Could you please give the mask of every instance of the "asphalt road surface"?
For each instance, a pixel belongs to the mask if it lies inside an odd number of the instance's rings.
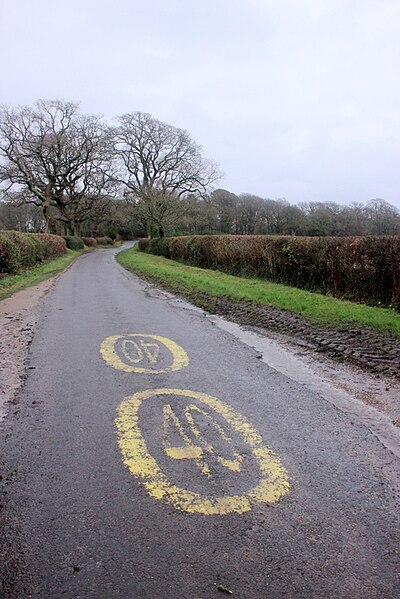
[[[203,313],[160,293],[123,270],[114,260],[115,249],[85,255],[61,276],[46,301],[30,352],[28,375],[22,396],[0,428],[1,470],[1,597],[128,599],[159,597],[163,599],[224,597],[281,599],[342,598],[400,598],[398,462],[367,429],[314,393],[262,363],[255,351],[213,325]]]

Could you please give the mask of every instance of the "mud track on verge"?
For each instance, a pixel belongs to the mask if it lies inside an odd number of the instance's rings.
[[[187,300],[208,312],[222,316],[239,324],[258,327],[291,336],[299,344],[319,353],[323,353],[336,361],[353,364],[371,373],[393,378],[400,382],[400,338],[389,334],[381,333],[371,328],[354,325],[333,328],[315,325],[304,318],[288,311],[270,306],[265,306],[249,301],[235,301],[225,297],[214,298],[200,292],[178,291],[162,283],[155,277],[148,276],[140,273],[140,277],[157,285]]]

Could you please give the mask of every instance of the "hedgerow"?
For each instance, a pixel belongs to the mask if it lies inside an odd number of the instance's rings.
[[[3,234],[13,241],[17,247],[19,254],[19,259],[24,267],[32,267],[43,259],[45,251],[43,247],[43,243],[34,235],[13,231],[4,231]]]
[[[64,238],[66,242],[67,248],[74,250],[79,250],[84,249],[84,244],[83,240],[79,237],[75,236],[64,236]]]
[[[15,273],[18,269],[21,261],[20,254],[19,250],[14,241],[2,232],[0,232],[0,276],[5,273]]]
[[[45,254],[45,258],[54,258],[60,256],[65,253],[66,249],[66,242],[64,238],[58,235],[51,234],[45,233],[40,233],[35,235],[43,244]]]
[[[95,238],[87,237],[82,237],[82,239],[85,245],[89,247],[97,247],[97,241]]]
[[[236,275],[262,278],[312,291],[316,291],[334,296],[372,305],[380,305],[400,310],[400,236],[368,237],[300,237],[278,236],[228,236],[201,236],[166,238],[150,240],[140,240],[139,245],[140,250],[205,268],[216,269]]]
[[[13,274],[27,268],[32,267],[46,259],[58,257],[65,253],[66,249],[66,241],[61,237],[56,235],[44,234],[31,234],[12,231],[0,231],[0,276],[7,274]]]
[[[109,237],[107,236],[103,236],[105,237],[97,237],[96,240],[98,245],[113,245],[113,240]]]

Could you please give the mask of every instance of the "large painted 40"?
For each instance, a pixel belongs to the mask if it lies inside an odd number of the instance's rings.
[[[118,432],[118,440],[124,463],[131,473],[138,478],[152,497],[165,501],[182,511],[207,515],[221,515],[248,512],[256,502],[273,504],[289,491],[288,475],[276,454],[264,444],[261,437],[248,420],[231,407],[218,399],[202,393],[178,389],[155,389],[138,392],[122,401],[118,409],[118,416],[115,421]]]

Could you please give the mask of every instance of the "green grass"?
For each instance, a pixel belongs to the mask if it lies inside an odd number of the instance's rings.
[[[67,249],[66,253],[62,256],[58,258],[44,262],[33,268],[25,271],[19,274],[10,275],[0,279],[0,300],[10,296],[16,292],[27,287],[33,286],[60,273],[76,258],[86,251],[84,250],[75,251]]]
[[[313,323],[332,327],[354,325],[368,326],[380,331],[394,334],[400,337],[400,314],[392,310],[363,305],[259,279],[238,277],[215,271],[188,266],[165,258],[140,252],[135,249],[129,249],[117,254],[117,261],[128,270],[135,273],[150,276],[160,283],[185,294],[193,294],[200,292],[212,297],[224,296],[233,300],[248,300],[264,305],[268,305],[283,309],[302,316]]]

